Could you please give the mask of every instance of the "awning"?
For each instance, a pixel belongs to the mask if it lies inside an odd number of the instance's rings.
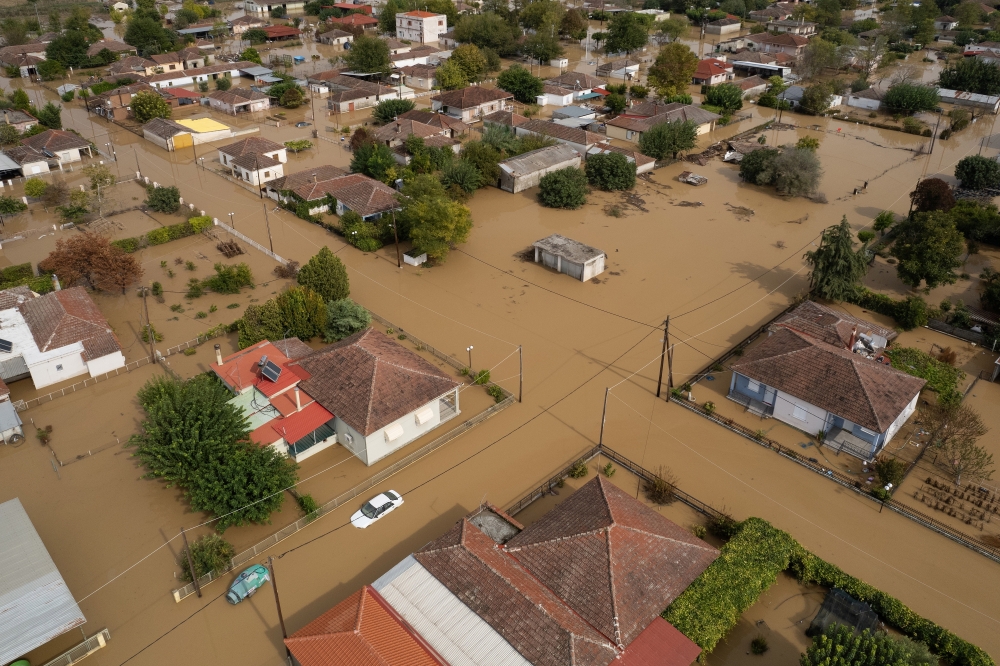
[[[289,444],[294,443],[313,432],[324,424],[334,419],[334,415],[323,407],[319,403],[313,402],[306,407],[286,418],[274,420],[268,425]]]

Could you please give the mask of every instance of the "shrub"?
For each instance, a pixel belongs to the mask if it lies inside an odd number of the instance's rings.
[[[768,640],[762,635],[758,635],[751,641],[750,648],[751,653],[758,656],[766,653],[769,649]]]
[[[318,503],[314,500],[310,494],[301,494],[296,497],[297,502],[304,515],[308,516],[319,509]]]
[[[859,231],[857,235],[859,240],[863,243],[867,243],[875,239],[876,235],[873,231],[863,230]]]
[[[386,99],[379,102],[374,108],[372,114],[374,119],[381,124],[385,124],[390,122],[400,115],[414,109],[415,105],[413,101],[405,99]]]
[[[190,544],[191,559],[196,574],[199,578],[207,573],[225,568],[235,554],[235,547],[216,533],[201,537]],[[191,582],[190,568],[188,562],[186,548],[182,548],[179,559],[179,564],[182,570],[181,579],[187,582]]]
[[[963,371],[939,360],[929,354],[918,349],[906,347],[894,347],[886,350],[885,354],[891,361],[894,368],[911,375],[925,379],[927,383],[926,388],[936,392],[940,395],[946,395],[956,392],[958,384],[966,375]]]
[[[172,186],[154,187],[151,185],[147,187],[147,198],[144,203],[153,211],[164,213],[174,213],[180,208],[180,197],[178,188]]]
[[[482,176],[477,168],[469,161],[462,159],[452,160],[443,170],[441,177],[442,185],[446,188],[453,186],[457,186],[466,193],[470,194],[476,191],[482,185]]]
[[[188,223],[191,227],[192,233],[200,233],[213,226],[213,220],[211,216],[206,215],[204,216],[196,216],[188,219]]]
[[[736,626],[741,617],[776,580],[778,575],[788,567],[797,544],[791,536],[758,518],[750,518],[743,522],[735,536],[723,547],[720,556],[663,612],[663,617],[706,652],[710,652],[722,638]]]
[[[589,469],[585,461],[581,459],[575,462],[568,470],[568,474],[571,478],[578,479],[586,477],[589,473]]]
[[[960,160],[957,164],[955,170],[955,176],[961,183],[962,188],[967,189],[978,190],[997,187],[1000,183],[1000,164],[993,159],[976,155],[971,155]]]
[[[568,167],[544,175],[540,182],[539,200],[545,206],[557,208],[577,209],[586,203],[587,191],[587,178],[583,171],[574,167]]]
[[[368,328],[371,322],[371,315],[364,307],[347,298],[338,300],[332,301],[327,304],[327,321],[324,336],[325,342],[334,342],[349,336],[358,331]]]
[[[154,342],[162,342],[164,338],[162,334],[155,329],[151,324],[141,329],[141,338],[144,343],[149,344],[151,336]]]
[[[196,278],[191,278],[188,283],[185,298],[190,299],[198,298],[204,295],[204,287],[201,282],[201,281]]]
[[[662,465],[653,471],[653,476],[649,479],[644,479],[643,484],[643,490],[649,500],[654,503],[660,505],[666,505],[672,503],[676,498],[676,490],[677,478],[672,472],[670,468]]]
[[[40,178],[34,177],[25,181],[24,190],[26,196],[33,198],[41,198],[47,189],[48,185],[45,181]]]
[[[498,403],[504,399],[504,395],[502,390],[498,385],[492,384],[486,387],[486,391],[490,396],[494,398],[495,402]]]
[[[898,302],[887,295],[876,293],[862,287],[859,288],[845,300],[878,313],[894,318],[902,330],[910,330],[926,325],[929,319],[928,305],[921,297],[912,295]]]
[[[163,292],[162,283],[154,281],[151,286],[151,291],[154,296],[162,296]]]
[[[11,215],[24,211],[29,207],[20,200],[4,195],[0,195],[0,214]]]
[[[857,663],[892,664],[898,666],[929,666],[937,664],[938,660],[934,659],[925,645],[914,642],[905,637],[896,637],[885,633],[866,630],[858,634],[853,628],[835,623],[828,626],[824,632],[816,636],[813,642],[801,659],[802,666],[815,666],[831,664],[853,664]],[[852,659],[847,655],[857,655]]]
[[[240,263],[236,265],[225,265],[221,263],[216,263],[213,268],[217,274],[204,280],[204,286],[217,293],[224,294],[238,294],[243,287],[253,287],[254,283],[251,268],[245,263]]]
[[[636,165],[620,153],[609,153],[589,156],[585,166],[587,180],[593,185],[607,191],[625,190],[634,188],[636,177]]]

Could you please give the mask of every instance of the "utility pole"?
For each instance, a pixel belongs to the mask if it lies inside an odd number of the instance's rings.
[[[519,360],[519,385],[518,402],[521,403],[523,394],[523,350],[521,345],[518,346]]]
[[[668,390],[673,389],[674,385],[672,369],[673,358],[674,352],[674,347],[675,346],[671,345],[668,350]]]
[[[194,568],[189,545],[184,528],[182,526],[181,533],[183,538],[185,551],[190,573],[191,575],[193,584],[198,597],[201,598],[202,594],[196,572]]]
[[[283,639],[287,639],[288,637],[281,609],[276,578],[275,573],[275,569],[273,563],[273,556],[268,556],[268,566],[270,570],[271,578],[275,599],[279,622],[281,628]],[[291,660],[291,654],[286,644],[285,646],[286,659]]]
[[[154,345],[154,339],[148,310],[147,295],[147,289],[144,285],[142,288],[143,301],[143,305],[145,313],[147,338],[150,346],[150,358],[152,363],[155,364],[156,360]]]
[[[606,390],[602,415],[602,419],[599,440],[599,446],[603,447],[603,437],[605,428],[607,407],[608,397],[610,391],[610,387],[607,387]]]
[[[929,153],[933,153],[933,150],[935,145],[942,114],[939,113],[937,121],[930,146]]]
[[[669,314],[664,323],[664,331],[663,344],[661,354],[656,397],[660,397],[661,393],[662,382],[665,359],[667,348],[667,340],[669,321]]]
[[[395,243],[397,258],[397,267],[400,268],[402,267],[401,261],[401,257],[398,239],[398,234],[396,222],[395,217],[395,212],[393,208],[392,213],[393,227]]]

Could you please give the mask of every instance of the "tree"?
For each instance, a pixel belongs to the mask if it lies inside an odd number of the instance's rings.
[[[818,83],[810,86],[805,89],[800,103],[801,110],[812,115],[820,115],[829,108],[832,97],[832,91],[830,86],[825,83]]]
[[[983,18],[983,10],[975,3],[967,1],[960,3],[951,10],[952,14],[959,20],[959,29],[969,30],[975,25],[981,23]]]
[[[440,88],[444,90],[456,90],[464,88],[469,85],[469,81],[464,70],[456,64],[452,63],[450,60],[445,60],[435,71],[435,78]]]
[[[277,296],[275,302],[281,315],[282,326],[289,336],[297,337],[304,341],[322,335],[326,325],[327,316],[325,303],[323,299],[318,293],[307,287],[297,286],[288,289]]]
[[[649,68],[648,79],[651,84],[656,87],[662,97],[685,92],[698,65],[698,58],[687,46],[679,42],[673,42],[662,47],[653,65]]]
[[[48,21],[48,31],[58,33],[62,32],[61,16],[59,12],[54,10],[49,14]]]
[[[15,126],[5,123],[2,124],[0,124],[0,145],[7,146],[17,143],[22,136]]]
[[[540,182],[539,201],[545,206],[555,208],[577,209],[586,203],[588,190],[586,174],[576,167],[568,167],[544,175]]]
[[[814,137],[807,137],[809,136],[800,138],[794,146],[799,149],[809,150],[815,152],[819,149],[820,143],[818,139]]]
[[[230,77],[226,76],[223,76],[216,79],[216,89],[220,91],[225,91],[229,90],[232,86],[232,81]]]
[[[155,92],[146,90],[138,92],[132,97],[131,102],[132,111],[138,123],[144,124],[155,118],[170,118],[172,113],[171,107],[167,103],[160,95]]]
[[[453,63],[465,74],[465,78],[471,82],[478,82],[485,76],[487,69],[487,61],[485,56],[479,48],[473,44],[464,44],[453,50],[451,57],[447,61],[447,63]]]
[[[372,115],[377,122],[384,124],[394,121],[399,116],[414,109],[415,105],[412,100],[396,99],[386,99],[381,101],[374,107]]]
[[[692,149],[696,145],[697,135],[697,127],[693,121],[678,120],[659,123],[641,134],[638,144],[641,153],[657,160],[663,160],[669,157],[675,158],[679,152]]]
[[[992,159],[977,155],[971,155],[960,160],[957,164],[955,170],[955,176],[960,182],[962,189],[981,190],[1000,186],[1000,164]]]
[[[12,46],[24,44],[28,41],[26,23],[16,18],[7,18],[0,21],[0,34],[3,38],[5,46]]]
[[[381,143],[366,143],[355,151],[350,164],[350,170],[354,173],[362,173],[372,178],[387,183],[394,181],[397,175],[396,164],[391,149]]]
[[[688,22],[682,17],[673,17],[657,23],[660,35],[666,38],[671,42],[675,41],[685,34],[689,26]]]
[[[983,307],[994,312],[1000,312],[1000,273],[987,266],[980,275],[980,279],[983,290],[980,295],[980,300]]]
[[[559,30],[561,34],[568,36],[574,39],[581,40],[586,37],[588,24],[586,15],[579,9],[573,8],[566,11],[559,25]]]
[[[92,233],[84,232],[56,241],[56,247],[39,265],[40,270],[57,274],[62,284],[67,287],[81,284],[109,292],[124,291],[126,287],[139,281],[144,273],[137,259],[110,243],[108,238]]]
[[[171,186],[166,186],[154,187],[152,184],[146,187],[147,194],[147,198],[143,203],[155,212],[168,213],[175,213],[180,207],[180,197],[178,188]]]
[[[975,443],[989,431],[978,412],[968,405],[959,402],[936,406],[930,410],[929,426],[932,433],[932,445],[937,451],[936,462],[954,476],[956,485],[962,485],[963,477],[966,483],[976,483],[992,479],[993,470],[993,455]]]
[[[631,12],[620,12],[610,21],[605,48],[606,53],[617,53],[622,52],[631,53],[639,50],[646,45],[648,38],[648,29],[642,15]]]
[[[859,46],[855,48],[854,53],[855,60],[854,66],[860,69],[862,79],[867,79],[874,71],[880,67],[884,67],[890,60],[887,56],[889,52],[889,47],[887,37],[880,35],[873,40],[861,40]]]
[[[298,284],[315,292],[326,302],[346,299],[350,294],[350,284],[346,268],[340,258],[333,254],[325,245],[300,269],[297,278]]]
[[[953,284],[958,279],[953,270],[961,265],[961,257],[965,248],[964,239],[949,214],[938,211],[919,213],[897,224],[897,236],[890,253],[898,260],[897,274],[901,281],[916,289],[923,280],[927,287],[933,288],[941,284]]]
[[[29,98],[25,90],[21,88],[16,88],[10,95],[12,107],[18,110],[27,111],[31,105]]]
[[[749,153],[741,160],[739,172],[741,178],[746,182],[759,185],[771,185],[772,164],[780,152],[774,148],[760,148]]]
[[[298,108],[302,103],[304,96],[302,90],[296,85],[291,85],[283,90],[279,97],[279,102],[282,107],[290,109]]]
[[[243,315],[237,322],[238,330],[238,342],[241,350],[265,340],[279,340],[285,337],[281,313],[275,301],[271,299],[260,305],[248,305]]]
[[[541,79],[532,75],[529,71],[520,65],[514,64],[498,76],[497,86],[501,89],[512,94],[517,101],[527,104],[535,104],[537,96],[542,93],[544,85]]]
[[[26,196],[33,198],[41,198],[45,193],[48,185],[42,178],[34,177],[25,181],[24,190]]]
[[[838,49],[837,45],[820,37],[815,37],[810,40],[803,52],[801,68],[803,75],[807,78],[812,78],[822,73],[823,69],[836,67],[839,63]]]
[[[895,217],[892,211],[887,210],[882,212],[873,220],[873,229],[881,235],[879,236],[884,236],[885,231],[889,229],[895,222]]]
[[[894,457],[885,455],[877,458],[874,464],[874,471],[879,484],[883,487],[890,484],[894,487],[898,487],[904,479],[907,467],[906,463]]]
[[[251,62],[259,64],[262,64],[262,60],[260,55],[258,51],[251,47],[249,47],[240,54],[240,60],[242,61]]]
[[[770,180],[776,187],[778,193],[788,196],[807,196],[816,191],[822,171],[817,155],[814,151],[792,148],[784,148],[771,164]]]
[[[437,262],[443,262],[452,246],[467,241],[472,225],[471,214],[468,208],[461,204],[440,196],[426,195],[407,201],[401,213],[410,230],[410,237],[416,251],[427,254],[429,258]]]
[[[5,195],[0,195],[0,215],[14,215],[27,209],[27,205],[21,201],[12,197]]]
[[[732,83],[723,83],[709,88],[705,101],[709,104],[720,108],[727,114],[740,109],[743,107],[743,92],[738,86]]]
[[[604,153],[588,156],[585,167],[586,176],[589,183],[606,191],[626,190],[634,188],[636,176],[636,165],[620,153]]]
[[[396,14],[405,9],[398,0],[388,0],[383,6],[379,13],[379,31],[384,34],[395,35],[396,29]]]
[[[813,639],[813,643],[801,657],[800,666],[861,666],[865,664],[876,664],[888,666],[932,666],[938,662],[938,658],[932,655],[925,644],[915,642],[904,636],[897,637],[884,633],[867,630],[857,633],[850,627],[841,624],[833,623]]]
[[[138,398],[147,415],[138,432],[130,437],[128,446],[136,449],[135,455],[146,468],[148,478],[158,478],[181,489],[195,511],[209,512],[220,518],[214,527],[221,532],[231,526],[267,522],[271,514],[280,508],[286,490],[297,482],[294,462],[269,446],[260,446],[250,439],[250,427],[241,410],[228,402],[232,396],[222,383],[203,373],[187,381],[178,381],[162,376],[151,379],[139,391]]]
[[[56,61],[67,67],[80,67],[88,63],[89,58],[87,54],[88,42],[85,34],[78,31],[68,31],[49,43],[46,48],[46,59]]]
[[[501,56],[510,56],[517,50],[517,40],[520,36],[520,30],[496,13],[489,12],[480,14],[463,15],[455,25],[455,37],[458,42],[476,44],[480,49],[491,48]]]
[[[38,110],[35,115],[41,125],[49,129],[62,129],[62,124],[61,115],[62,107],[51,102],[47,102],[45,106]]]
[[[618,115],[627,107],[627,101],[624,95],[617,93],[611,93],[604,98],[604,103],[613,115]]]
[[[253,28],[246,30],[243,34],[243,40],[249,41],[253,45],[262,44],[268,41],[268,34],[262,28]]]
[[[135,47],[143,54],[154,54],[168,51],[174,43],[173,36],[157,21],[137,14],[130,19],[123,40],[128,44]],[[245,33],[244,38],[250,38]]]
[[[181,579],[187,582],[192,582],[191,565],[193,565],[195,576],[200,577],[214,571],[223,571],[236,553],[234,546],[217,534],[208,534],[200,537],[190,544],[190,548],[182,548],[178,560],[178,564],[182,570]],[[188,562],[188,553],[189,549],[191,562]]]
[[[564,51],[556,34],[555,24],[545,24],[537,31],[526,38],[522,44],[522,52],[540,63],[544,63],[561,56]]]
[[[956,61],[947,66],[939,73],[939,84],[942,88],[958,90],[987,95],[995,95],[1000,94],[1000,67],[996,63],[975,58],[967,58]]]
[[[327,304],[327,323],[324,333],[324,341],[328,343],[335,342],[369,327],[371,323],[371,315],[365,308],[349,299],[345,298],[340,300],[332,301]]]
[[[566,11],[562,4],[554,0],[534,0],[522,9],[518,17],[520,24],[529,30],[538,31],[542,26],[559,25]]]
[[[952,189],[946,182],[939,178],[928,178],[919,182],[915,190],[910,193],[910,198],[916,212],[941,211],[950,211],[956,204]]]
[[[66,66],[57,60],[42,60],[36,67],[39,76],[46,81],[51,81],[64,78],[66,74]]]
[[[883,102],[890,111],[896,113],[905,113],[909,114],[920,111],[927,111],[934,110],[940,102],[940,97],[936,88],[907,82],[902,82],[891,86],[883,97]]]
[[[465,159],[455,159],[443,169],[441,176],[442,185],[446,188],[456,187],[466,194],[470,194],[476,191],[482,185],[482,176],[478,169],[470,162]]]
[[[820,247],[805,254],[806,263],[811,267],[810,282],[810,290],[812,294],[828,300],[839,301],[848,300],[857,294],[861,281],[867,273],[867,259],[865,249],[855,250],[852,231],[845,215],[840,224],[829,227],[823,231]]]
[[[496,185],[500,178],[500,171],[499,163],[504,157],[501,152],[491,145],[482,141],[468,141],[463,146],[461,152],[462,159],[467,161],[474,166],[481,175],[483,184]]]
[[[387,77],[392,67],[388,45],[385,40],[367,36],[362,36],[355,39],[350,50],[345,52],[343,56],[345,62],[350,69],[356,72],[368,74],[378,74]]]

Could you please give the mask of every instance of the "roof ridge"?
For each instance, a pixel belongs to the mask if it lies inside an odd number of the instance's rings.
[[[688,546],[702,550],[706,550],[710,551],[715,550],[713,547],[707,544],[704,546],[679,539],[662,535],[619,523],[614,526],[624,529],[650,536],[656,538]]]
[[[861,387],[865,397],[865,407],[870,413],[873,418],[874,423],[878,424],[881,430],[882,423],[878,413],[874,408],[873,398],[869,391],[869,388],[862,375],[859,369],[859,364],[855,361],[858,360],[853,358],[848,360],[851,368],[858,382]]]
[[[611,544],[611,527],[615,525],[613,524],[604,528],[605,536],[605,545],[607,553],[608,581],[609,579],[611,609],[614,635],[612,638],[619,649],[624,650],[624,646],[622,642],[622,636],[618,610],[614,576],[614,565]]]
[[[364,607],[364,602],[367,592],[366,588],[364,587],[359,591],[361,592],[356,613],[355,623],[353,632],[357,635],[361,637],[361,626]]]

